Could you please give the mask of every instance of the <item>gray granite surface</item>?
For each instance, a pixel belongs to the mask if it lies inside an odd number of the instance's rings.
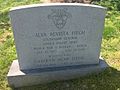
[[[56,4],[45,4],[31,5],[18,7],[11,9],[10,13],[11,23],[13,28],[16,47],[17,49],[18,58],[21,70],[32,69],[48,67],[54,67],[65,66],[76,65],[97,64],[99,63],[99,58],[101,43],[102,37],[102,33],[104,29],[104,21],[106,10],[106,8],[100,6],[84,4],[69,4],[58,3]]]

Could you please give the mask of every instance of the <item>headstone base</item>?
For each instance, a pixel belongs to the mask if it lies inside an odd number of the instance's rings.
[[[103,70],[108,66],[105,61],[100,59],[100,63],[98,64],[92,65],[76,66],[59,67],[53,68],[35,69],[37,70],[27,70],[21,71],[19,67],[18,60],[14,60],[9,71],[7,76],[8,80],[10,86],[16,88],[20,87],[29,86],[40,84],[41,84],[54,81],[57,80],[57,81],[60,80],[66,80],[75,78],[86,75],[91,73],[98,72],[102,71]]]

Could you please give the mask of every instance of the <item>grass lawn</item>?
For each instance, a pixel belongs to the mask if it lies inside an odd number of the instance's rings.
[[[57,82],[56,80],[55,82],[43,85],[36,86],[36,88],[32,87],[27,87],[24,89],[21,88],[21,90],[30,90],[33,88],[34,88],[33,90],[120,90],[120,12],[118,11],[108,11],[106,17],[105,25],[105,29],[103,35],[103,39],[101,53],[102,56],[106,61],[110,67],[105,70],[105,71],[98,74],[89,75],[85,77],[81,77],[73,80],[63,81]],[[13,60],[14,60],[17,58],[16,51],[14,43],[13,33],[11,27],[8,14],[10,8],[14,6],[25,5],[27,4],[40,3],[40,0],[0,0],[0,90],[11,90],[7,82],[6,76],[8,72],[10,66]]]

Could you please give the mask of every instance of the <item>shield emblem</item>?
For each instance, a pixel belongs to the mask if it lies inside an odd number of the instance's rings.
[[[67,21],[67,19],[71,17],[71,14],[67,12],[67,9],[56,9],[52,10],[52,12],[49,16],[48,14],[48,18],[52,20],[54,24],[58,29],[62,29],[65,25]]]

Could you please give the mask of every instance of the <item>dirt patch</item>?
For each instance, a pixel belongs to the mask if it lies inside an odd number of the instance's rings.
[[[0,37],[0,43],[4,43],[8,38],[12,36],[12,32],[10,32],[6,30]]]

